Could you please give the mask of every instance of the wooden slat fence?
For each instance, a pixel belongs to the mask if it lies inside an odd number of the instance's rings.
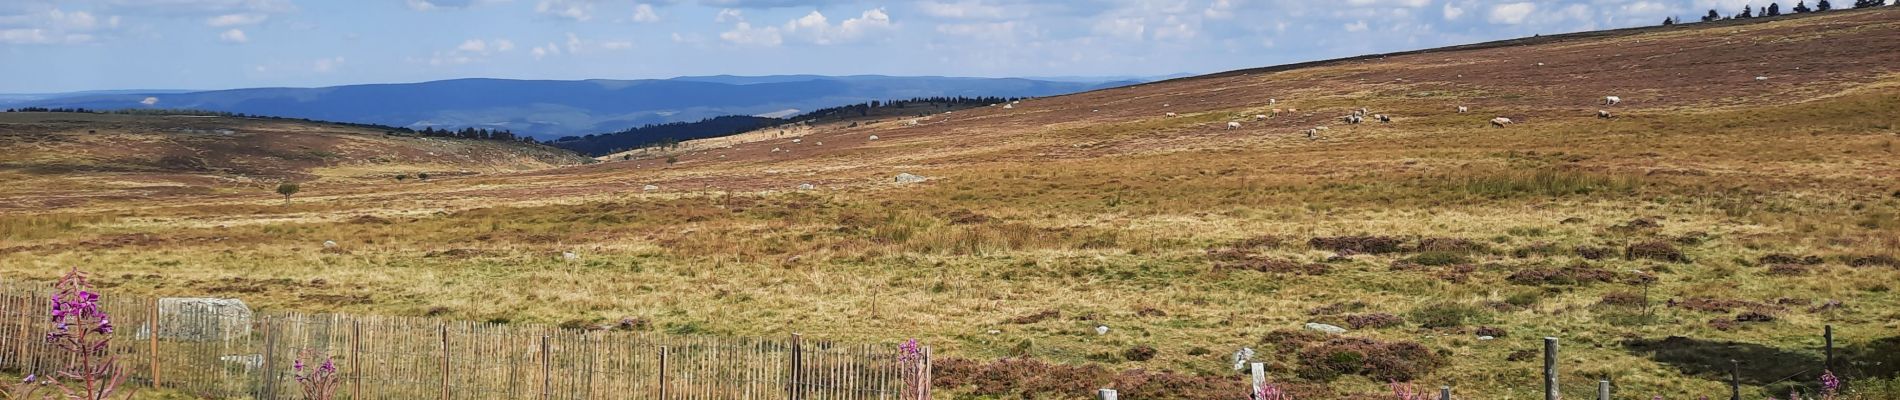
[[[107,294],[101,304],[118,328],[111,349],[134,384],[167,388],[209,398],[298,399],[303,397],[293,366],[302,354],[325,354],[335,359],[342,378],[337,399],[680,399],[866,399],[917,400],[929,398],[930,360],[928,347],[915,362],[905,362],[897,345],[846,344],[792,337],[781,340],[754,338],[689,336],[617,331],[588,332],[533,325],[497,324],[424,318],[262,312],[247,316],[160,309],[155,299]],[[44,342],[50,289],[44,285],[0,282],[0,369],[23,374],[48,374],[66,365],[63,353]],[[315,368],[322,360],[306,358],[306,368]]]

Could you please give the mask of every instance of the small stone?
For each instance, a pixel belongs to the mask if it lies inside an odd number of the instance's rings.
[[[1342,327],[1326,324],[1308,322],[1304,325],[1305,329],[1334,335],[1346,333],[1348,330]]]
[[[1483,341],[1488,341],[1493,340],[1496,338],[1492,336],[1479,336],[1476,340]]]
[[[801,184],[797,186],[797,190],[812,190],[816,189],[815,185],[807,183],[805,184]]]
[[[659,186],[648,184],[650,185],[647,185],[643,186],[643,191],[655,191],[660,190]]]
[[[928,179],[921,176],[908,173],[901,173],[894,177],[894,182],[901,184],[918,183],[926,181]]]

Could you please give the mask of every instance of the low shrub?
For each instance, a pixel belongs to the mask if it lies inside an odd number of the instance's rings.
[[[1430,251],[1410,258],[1410,262],[1426,266],[1445,266],[1471,263],[1471,259],[1462,253],[1447,251]]]
[[[1403,240],[1397,238],[1384,236],[1336,236],[1334,237],[1316,237],[1309,240],[1309,246],[1318,249],[1351,254],[1383,254],[1400,252]]]
[[[1117,373],[1098,365],[1070,365],[1054,364],[1027,358],[1007,358],[985,363],[961,358],[944,358],[933,362],[933,386],[946,389],[966,389],[970,395],[995,398],[1090,398],[1100,388],[1114,388],[1126,398],[1224,398],[1247,390],[1247,381],[1224,376],[1202,376],[1137,369]]]
[[[1447,363],[1444,357],[1418,343],[1405,341],[1387,342],[1364,338],[1341,337],[1308,346],[1299,352],[1300,375],[1309,379],[1328,381],[1343,375],[1361,375],[1376,381],[1410,381],[1429,374]]]
[[[1614,282],[1617,277],[1615,273],[1611,271],[1583,264],[1575,264],[1560,268],[1554,268],[1544,267],[1521,270],[1513,273],[1506,278],[1509,282],[1525,285],[1541,285],[1580,286],[1601,283]]]
[[[1479,336],[1489,336],[1495,338],[1503,338],[1508,336],[1508,331],[1502,328],[1484,326],[1476,329],[1475,334]]]
[[[1872,267],[1877,266],[1896,267],[1900,267],[1900,258],[1888,255],[1870,255],[1855,258],[1849,261],[1849,265],[1856,267]]]
[[[1157,351],[1154,347],[1145,345],[1138,345],[1127,349],[1122,353],[1122,357],[1129,361],[1134,361],[1138,362],[1151,360],[1156,355]]]
[[[1811,255],[1805,256],[1798,256],[1782,253],[1775,253],[1762,256],[1756,261],[1762,265],[1788,264],[1809,265],[1818,265],[1824,261],[1821,257]]]
[[[1345,318],[1347,324],[1354,329],[1382,329],[1396,327],[1403,325],[1406,321],[1401,317],[1387,313],[1369,313],[1365,314],[1350,315]]]
[[[1641,307],[1647,305],[1647,299],[1640,293],[1624,291],[1607,293],[1602,296],[1598,304],[1602,306],[1625,307]]]
[[[1060,317],[1060,311],[1053,309],[1047,309],[1036,313],[1012,318],[1008,322],[1012,324],[1032,324]]]
[[[1614,256],[1615,252],[1613,249],[1604,247],[1584,246],[1579,246],[1574,249],[1575,254],[1583,258],[1590,260],[1602,260]]]
[[[1643,259],[1680,263],[1686,263],[1690,260],[1670,242],[1662,241],[1653,241],[1628,245],[1625,251],[1625,258],[1630,260]]]

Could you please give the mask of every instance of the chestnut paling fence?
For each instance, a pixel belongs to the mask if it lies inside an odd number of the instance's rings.
[[[565,330],[537,326],[416,318],[275,312],[244,315],[159,307],[158,299],[108,295],[100,303],[118,328],[110,349],[134,384],[159,387],[211,398],[296,399],[304,397],[292,367],[300,355],[313,351],[334,357],[340,376],[336,399],[926,399],[930,397],[931,359],[929,347],[920,348],[909,357],[899,347],[804,340],[797,335],[781,340]],[[49,286],[0,282],[0,370],[48,376],[67,364],[67,355],[47,343]],[[322,361],[305,359],[309,368]]]

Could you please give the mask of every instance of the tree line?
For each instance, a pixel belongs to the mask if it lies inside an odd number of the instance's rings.
[[[1758,9],[1750,5],[1745,5],[1743,10],[1738,13],[1727,16],[1723,16],[1717,9],[1712,9],[1705,15],[1701,17],[1701,22],[1707,22],[1736,19],[1747,19],[1765,17],[1775,17],[1789,14],[1832,11],[1834,8],[1833,4],[1827,0],[1820,0],[1812,7],[1808,6],[1805,0],[1799,0],[1795,6],[1789,9],[1788,13],[1784,14],[1781,7],[1778,3],[1771,3],[1767,6]],[[1885,0],[1855,0],[1852,7],[1858,9],[1883,6],[1887,5]],[[1674,25],[1681,22],[1673,17],[1664,19],[1663,25]],[[1896,1],[1894,5],[1900,6],[1900,1]]]
[[[676,122],[645,125],[610,133],[560,137],[545,144],[595,156],[605,155],[623,151],[653,148],[667,149],[676,147],[682,141],[729,136],[759,129],[792,125],[830,118],[837,119],[868,117],[876,110],[915,110],[920,114],[932,113],[931,107],[942,109],[964,107],[974,107],[1012,102],[1021,98],[1003,97],[934,96],[895,100],[877,100],[855,104],[824,108],[785,118],[732,115],[709,118],[694,122]]]

